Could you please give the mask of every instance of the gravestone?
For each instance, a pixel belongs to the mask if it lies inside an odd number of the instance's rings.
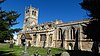
[[[68,52],[64,52],[60,55],[63,56],[70,56]]]

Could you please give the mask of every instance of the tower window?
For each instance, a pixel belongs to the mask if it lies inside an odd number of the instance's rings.
[[[32,11],[32,15],[36,16],[36,11]]]
[[[26,13],[30,12],[28,11],[30,10],[26,10]]]
[[[26,19],[25,21],[27,22],[29,20]]]

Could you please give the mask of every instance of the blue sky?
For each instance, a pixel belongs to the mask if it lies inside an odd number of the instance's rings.
[[[83,1],[81,0],[6,0],[5,2],[0,5],[1,6],[3,10],[9,11],[13,10],[16,11],[21,14],[17,21],[19,22],[19,24],[13,27],[16,28],[20,28],[18,27],[22,28],[24,20],[24,15],[25,7],[31,6],[30,5],[30,4],[34,7],[38,8],[39,10],[39,19],[38,17],[39,21],[38,19],[39,24],[46,22],[49,22],[55,20],[61,20],[65,22],[69,22],[73,21],[82,20],[86,18],[87,18],[86,11],[80,8],[82,7],[78,4]]]

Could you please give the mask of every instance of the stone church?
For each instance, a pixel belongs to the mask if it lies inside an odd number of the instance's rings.
[[[22,43],[21,38],[23,34],[25,34],[26,40],[26,42],[30,43],[32,47],[33,46],[46,48],[47,47],[60,48],[64,48],[68,50],[76,50],[74,49],[84,50],[91,51],[92,45],[93,43],[91,39],[86,39],[86,36],[88,36],[83,34],[83,30],[89,22],[89,20],[85,20],[72,22],[66,22],[68,23],[63,22],[60,20],[56,20],[52,22],[46,22],[42,24],[38,24],[38,9],[36,8],[34,8],[31,6],[25,9],[25,15],[23,27],[22,31],[17,34],[17,39],[18,45],[21,45]]]

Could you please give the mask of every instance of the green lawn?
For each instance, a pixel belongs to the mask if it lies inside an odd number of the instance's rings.
[[[0,42],[0,56],[21,56],[23,53],[24,48],[19,48],[21,47],[17,46],[14,45],[14,48],[9,48],[9,43],[7,44],[8,43],[4,44],[6,43],[1,44]],[[99,53],[96,55],[93,54],[95,53],[87,51],[75,50],[77,51],[73,50],[67,50],[60,48],[51,48],[51,53],[50,54],[57,56],[60,56],[60,53],[64,52],[62,51],[66,51],[71,55],[69,56],[100,56],[100,53]],[[38,53],[44,55],[47,54],[48,48],[44,48],[34,47],[29,47],[27,50],[27,51],[29,55],[30,56],[36,52],[36,51],[40,52]],[[56,54],[57,55],[55,55],[55,54]]]
[[[0,53],[1,55],[0,56],[3,55],[3,56],[11,55],[11,56],[21,56],[22,53],[23,53],[24,48],[21,48],[19,46],[16,46],[14,45],[14,48],[9,48],[9,43],[8,44],[6,43],[6,44],[3,43],[3,44],[0,43]],[[27,52],[28,52],[29,56],[30,56],[36,52],[37,51],[39,52],[39,54],[47,54],[48,48],[30,47],[27,49]],[[50,54],[54,55],[54,54],[58,54],[62,52],[62,50],[65,50],[65,49],[61,49],[61,48],[51,48],[51,53]],[[1,53],[2,53],[2,54]]]

